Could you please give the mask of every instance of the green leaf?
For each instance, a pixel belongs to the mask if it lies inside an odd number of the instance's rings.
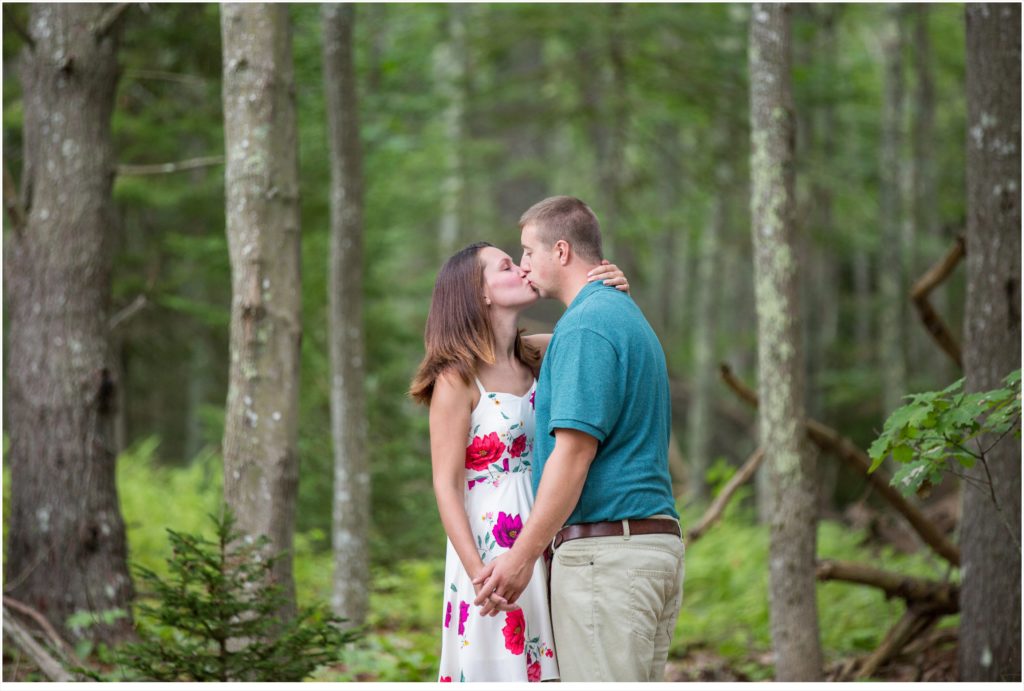
[[[900,463],[907,463],[914,459],[914,450],[912,447],[905,445],[901,445],[894,448],[892,454],[894,460]]]

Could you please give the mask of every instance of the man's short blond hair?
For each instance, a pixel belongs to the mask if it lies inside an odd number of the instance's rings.
[[[553,196],[534,204],[521,217],[519,223],[520,230],[530,223],[536,226],[540,240],[548,247],[552,246],[560,240],[565,240],[583,260],[598,264],[603,258],[600,229],[597,217],[587,204],[577,198],[569,196]]]

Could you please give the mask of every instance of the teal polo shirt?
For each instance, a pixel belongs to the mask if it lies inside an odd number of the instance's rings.
[[[535,396],[536,414],[535,464],[532,481],[536,493],[546,461],[555,447],[555,429],[578,429],[596,438],[599,444],[577,505],[567,521],[566,525],[647,517],[659,513],[677,517],[668,467],[668,447],[671,425],[671,406],[667,368],[661,344],[639,308],[625,292],[591,281],[579,293],[558,322],[543,361]]]

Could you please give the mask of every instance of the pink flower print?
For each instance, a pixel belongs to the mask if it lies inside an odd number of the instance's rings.
[[[505,640],[505,648],[515,655],[522,654],[524,650],[525,642],[525,619],[522,609],[517,609],[506,613],[506,623],[502,630]]]
[[[511,458],[519,458],[525,449],[526,443],[526,435],[522,434],[513,441],[509,451]]]
[[[502,547],[508,548],[512,547],[518,535],[522,531],[523,523],[520,515],[513,516],[499,511],[497,522],[492,530],[492,534],[497,544]]]
[[[444,628],[449,628],[450,623],[452,614],[452,603],[448,601],[447,605],[444,624]]]
[[[553,657],[553,650],[549,648],[547,648],[544,653],[546,657],[551,658]]]
[[[541,666],[539,661],[531,661],[528,654],[527,661],[527,674],[528,682],[539,682],[541,679]]]
[[[461,636],[465,634],[465,624],[469,615],[469,603],[460,600],[460,606],[458,630],[458,634]]]
[[[466,450],[465,468],[480,471],[487,469],[490,464],[498,461],[507,447],[499,440],[497,432],[493,432],[483,437],[475,437]]]
[[[452,677],[450,676],[441,676],[439,680],[439,682],[452,682]]]
[[[529,400],[531,407],[535,409],[535,397],[536,391],[532,391],[531,395]]]

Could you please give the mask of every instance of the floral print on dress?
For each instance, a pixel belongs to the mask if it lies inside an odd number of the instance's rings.
[[[547,574],[543,561],[536,562],[530,583],[517,600],[518,609],[491,617],[482,617],[472,603],[477,594],[469,576],[449,540],[445,577],[449,591],[441,604],[439,627],[442,640],[438,680],[459,682],[552,680],[558,678],[547,599]],[[525,396],[488,392],[478,383],[482,402],[472,411],[465,447],[465,509],[480,558],[486,564],[512,547],[527,522],[534,501],[531,481],[535,420],[532,400],[535,386]]]
[[[523,527],[523,523],[520,515],[513,516],[503,512],[499,512],[498,518],[492,531],[492,534],[497,544],[502,547],[511,548]]]

